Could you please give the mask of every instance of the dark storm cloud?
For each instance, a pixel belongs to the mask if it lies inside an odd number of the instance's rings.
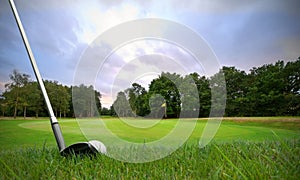
[[[222,65],[226,65],[235,66],[242,69],[247,70],[255,66],[259,66],[266,63],[271,63],[277,60],[282,59],[288,60],[295,59],[299,56],[295,47],[299,45],[294,39],[300,39],[300,24],[298,19],[300,19],[300,13],[295,10],[299,7],[299,1],[266,1],[252,1],[248,3],[241,1],[237,4],[233,1],[223,1],[216,4],[217,7],[212,7],[207,9],[203,9],[199,6],[191,7],[194,11],[189,13],[183,19],[189,26],[195,30],[206,39],[216,53]]]
[[[77,21],[65,7],[57,6],[58,1],[50,1],[46,2],[42,1],[27,2],[21,1],[16,1],[15,3],[28,38],[41,72],[44,78],[49,79],[62,81],[70,84],[74,72],[70,70],[76,65],[79,56],[75,57],[74,55],[79,55],[83,49],[83,45],[78,42],[75,30],[79,29]],[[2,73],[7,75],[14,69],[20,69],[20,71],[33,75],[23,43],[8,3],[1,1],[1,8],[4,8],[0,12],[0,53],[1,51],[0,60],[1,64],[0,68]]]

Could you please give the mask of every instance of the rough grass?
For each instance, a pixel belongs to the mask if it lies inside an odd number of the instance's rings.
[[[103,155],[98,155],[94,157],[83,156],[79,157],[74,156],[68,157],[63,157],[58,154],[57,149],[43,147],[39,148],[35,147],[10,151],[0,151],[0,179],[198,179],[202,178],[213,179],[279,179],[299,179],[300,175],[300,138],[286,141],[281,140],[255,143],[246,141],[242,142],[224,143],[213,143],[201,149],[196,146],[185,145],[169,156],[160,160],[148,163],[138,164],[126,163],[114,160]]]

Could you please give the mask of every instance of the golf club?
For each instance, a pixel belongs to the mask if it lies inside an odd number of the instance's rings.
[[[13,0],[9,0],[10,5],[12,10],[19,30],[28,55],[33,69],[37,80],[43,95],[47,108],[50,117],[50,121],[55,138],[61,155],[75,154],[76,155],[89,154],[106,153],[106,148],[104,144],[99,141],[94,140],[87,142],[81,142],[70,145],[71,146],[66,147],[62,133],[58,122],[56,117],[55,116],[48,96],[41,76],[39,71],[32,51],[28,40],[21,21],[18,14],[15,4]]]

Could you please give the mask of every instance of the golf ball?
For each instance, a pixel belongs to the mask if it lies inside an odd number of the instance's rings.
[[[88,142],[95,147],[98,151],[99,152],[103,154],[106,154],[107,153],[106,148],[106,146],[101,142],[97,140],[92,140]]]

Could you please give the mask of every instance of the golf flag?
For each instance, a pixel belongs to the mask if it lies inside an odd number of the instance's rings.
[[[164,103],[160,106],[162,107],[166,107],[166,103]]]

